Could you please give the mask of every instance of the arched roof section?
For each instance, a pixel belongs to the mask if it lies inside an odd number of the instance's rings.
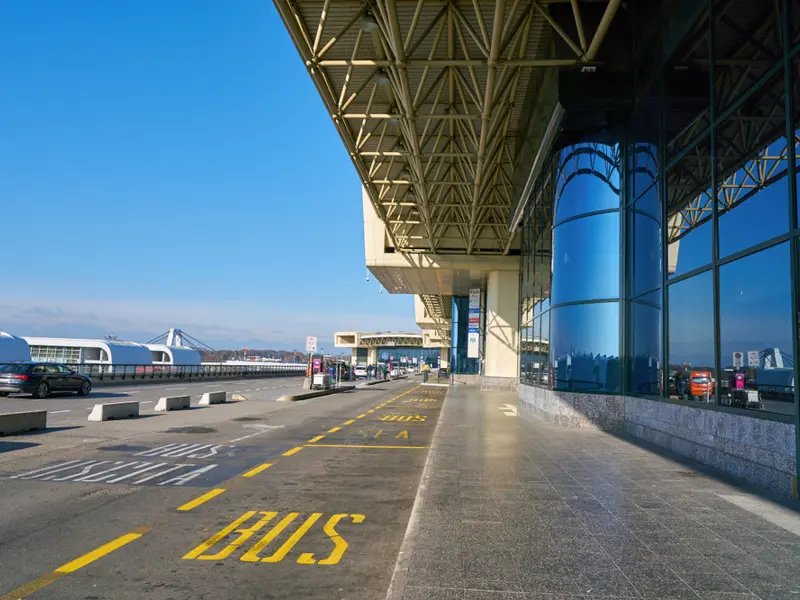
[[[29,344],[23,338],[4,332],[0,331],[0,363],[16,361],[26,361],[31,359]]]
[[[149,351],[159,351],[165,353],[170,358],[170,364],[177,365],[201,365],[201,357],[200,352],[192,348],[180,346],[168,346],[164,344],[145,344]]]

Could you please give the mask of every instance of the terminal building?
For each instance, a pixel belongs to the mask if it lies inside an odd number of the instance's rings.
[[[362,181],[367,266],[390,293],[416,294],[426,319],[450,336],[450,369],[487,389],[517,390],[521,414],[569,427],[597,427],[641,438],[786,494],[796,490],[798,417],[798,209],[798,129],[800,117],[800,3],[793,0],[631,0],[508,2],[500,0],[465,2],[273,0]]]
[[[201,354],[193,348],[181,346],[170,346],[163,344],[144,344],[113,339],[98,339],[16,336],[0,331],[0,362],[27,360],[78,365],[201,365]]]
[[[393,363],[402,366],[414,366],[421,367],[424,363],[435,368],[447,368],[448,360],[447,347],[441,344],[441,340],[417,333],[399,332],[335,332],[334,337],[334,344],[336,348],[352,349],[351,364],[355,366],[364,366]]]

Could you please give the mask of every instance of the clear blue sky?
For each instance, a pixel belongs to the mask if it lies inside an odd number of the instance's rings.
[[[360,182],[328,115],[271,1],[267,0],[164,2],[121,0],[6,0],[0,4],[0,201],[3,211],[3,257],[14,265],[0,295],[0,329],[22,334],[97,335],[112,333],[139,340],[175,324],[212,345],[299,347],[307,333],[330,339],[335,329],[413,327],[412,297],[379,294],[376,281],[365,282]]]

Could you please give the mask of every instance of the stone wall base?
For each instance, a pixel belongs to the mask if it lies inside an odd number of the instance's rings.
[[[620,396],[554,391],[522,384],[518,387],[520,391],[520,406],[534,415],[559,426],[596,429],[615,432],[624,430],[624,398]]]
[[[505,377],[481,376],[480,383],[482,391],[492,391],[515,392],[519,389],[519,377]]]
[[[631,436],[664,448],[785,496],[792,495],[796,465],[794,425],[732,413],[643,398],[562,392],[521,384],[519,394],[520,415],[529,418],[539,418],[560,426],[594,428]]]

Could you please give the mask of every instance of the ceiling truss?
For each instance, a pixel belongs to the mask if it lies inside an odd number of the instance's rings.
[[[587,0],[363,0],[274,0],[345,144],[377,212],[387,227],[388,243],[403,252],[453,252],[471,254],[506,254],[515,236],[507,228],[516,199],[513,181],[517,164],[517,136],[527,92],[541,82],[540,69],[592,65],[621,0],[606,1],[599,23],[589,28],[582,12]],[[560,24],[550,12],[553,4],[570,4],[574,23]],[[569,52],[556,55],[556,38]]]

